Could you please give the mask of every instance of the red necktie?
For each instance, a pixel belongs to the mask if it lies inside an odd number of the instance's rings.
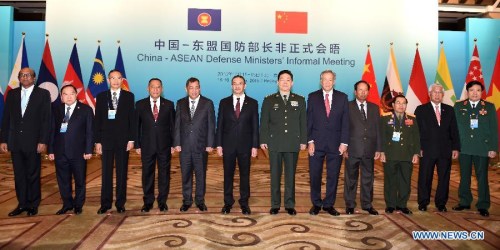
[[[237,98],[237,102],[235,108],[235,112],[236,118],[240,118],[239,117],[241,111],[240,110],[240,98]]]
[[[435,109],[436,116],[439,126],[440,124],[441,118],[440,109],[439,111],[439,106],[437,105],[436,104]]]
[[[153,103],[154,103],[153,110],[153,114],[155,122],[157,121],[158,115],[159,111],[158,113],[158,108],[156,104],[156,100],[154,100]]]
[[[329,117],[330,111],[331,110],[330,105],[329,98],[329,94],[326,94],[325,97],[325,103],[326,113],[327,117]]]

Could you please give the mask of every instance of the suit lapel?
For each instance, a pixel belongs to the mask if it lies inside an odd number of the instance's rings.
[[[328,118],[326,115],[326,111],[325,102],[324,98],[323,91],[321,88],[318,92],[318,97],[319,107],[320,111],[326,119],[328,119],[332,117],[332,110],[330,110],[330,115]],[[333,103],[333,100],[331,96],[330,99],[332,100],[332,105]],[[333,90],[332,92],[332,97],[333,95]]]
[[[80,111],[80,107],[79,103],[77,103],[73,111],[73,113],[72,113],[68,122],[68,127],[70,123],[76,119],[75,117],[77,117],[79,115]],[[64,107],[65,107],[63,104],[63,113],[64,111]]]

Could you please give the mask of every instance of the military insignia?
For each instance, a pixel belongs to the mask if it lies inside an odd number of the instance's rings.
[[[291,102],[291,106],[295,106],[295,107],[299,106],[298,101],[291,101],[290,104]]]
[[[275,103],[273,107],[275,109],[279,108],[279,104],[277,103]]]
[[[394,125],[394,120],[392,119],[390,119],[387,124],[390,125]]]
[[[483,108],[478,112],[482,115],[486,115],[487,113],[487,111]]]
[[[466,99],[463,103],[465,107],[466,106],[468,102],[467,101]]]
[[[481,101],[481,105],[484,106],[485,104],[485,102],[483,101]]]
[[[408,126],[410,126],[414,124],[412,119],[406,119],[405,121],[405,125]]]

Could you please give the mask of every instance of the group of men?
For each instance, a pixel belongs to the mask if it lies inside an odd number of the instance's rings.
[[[8,216],[16,216],[26,211],[29,216],[37,214],[41,198],[40,183],[40,154],[47,150],[50,159],[55,161],[57,179],[63,205],[56,214],[64,214],[72,210],[79,215],[85,202],[86,160],[91,158],[93,150],[102,157],[101,206],[96,213],[103,214],[111,210],[113,199],[113,166],[116,170],[116,196],[114,204],[118,213],[125,212],[129,152],[134,149],[141,156],[143,196],[142,212],[149,212],[156,201],[160,211],[168,211],[167,202],[169,191],[171,157],[174,152],[179,152],[182,180],[182,212],[188,211],[194,202],[200,211],[206,211],[205,197],[208,154],[214,150],[223,158],[224,180],[224,205],[220,213],[229,214],[235,202],[233,192],[235,170],[238,165],[240,176],[240,198],[238,202],[244,215],[252,214],[249,206],[251,158],[257,156],[259,147],[269,153],[271,184],[271,214],[278,214],[281,207],[281,178],[284,171],[284,208],[288,214],[295,215],[295,175],[299,152],[307,149],[309,160],[311,215],[316,215],[322,210],[333,216],[341,214],[334,208],[341,165],[345,158],[344,194],[346,214],[355,214],[357,188],[359,176],[361,208],[374,216],[379,212],[373,208],[374,161],[378,159],[384,164],[384,194],[387,214],[398,210],[406,214],[412,214],[407,205],[410,194],[413,164],[420,162],[418,184],[418,209],[425,212],[429,204],[434,169],[437,165],[438,181],[434,203],[440,212],[447,212],[451,160],[459,157],[461,177],[459,192],[460,203],[452,209],[457,210],[469,209],[473,198],[470,189],[471,169],[474,164],[478,181],[478,202],[476,206],[481,215],[487,216],[490,203],[487,174],[488,158],[494,158],[498,149],[498,135],[495,108],[492,104],[480,99],[483,86],[478,82],[467,83],[468,99],[457,103],[454,108],[443,103],[444,89],[440,84],[432,84],[429,91],[431,101],[418,107],[414,116],[406,114],[407,99],[402,95],[395,96],[392,101],[393,113],[381,117],[378,105],[366,101],[370,88],[369,82],[361,81],[354,84],[354,100],[349,102],[346,94],[334,89],[337,74],[328,69],[320,73],[320,90],[310,93],[306,102],[304,97],[292,92],[293,74],[288,69],[278,72],[278,92],[267,96],[263,101],[259,126],[258,102],[245,93],[246,83],[243,76],[234,76],[231,82],[232,94],[220,101],[216,123],[213,101],[201,95],[200,80],[190,77],[185,84],[187,95],[174,103],[162,97],[163,86],[161,79],[153,78],[148,81],[149,96],[134,103],[134,94],[121,88],[122,76],[118,70],[111,70],[108,75],[111,90],[102,92],[96,98],[95,117],[91,108],[77,100],[77,90],[72,84],[61,87],[61,104],[51,108],[49,91],[33,86],[37,75],[31,68],[22,68],[18,75],[21,87],[10,91],[7,97],[0,136],[0,149],[4,152],[10,151],[12,156],[18,205]],[[326,160],[326,193],[323,198],[321,190],[323,166]],[[154,194],[156,178],[158,182],[158,197]],[[193,174],[196,181],[193,200]],[[72,178],[76,184],[73,197]]]

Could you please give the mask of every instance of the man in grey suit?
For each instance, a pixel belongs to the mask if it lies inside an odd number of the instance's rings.
[[[204,198],[206,190],[206,175],[208,155],[213,149],[215,137],[215,115],[213,102],[209,99],[200,95],[200,83],[197,78],[191,77],[186,82],[186,88],[187,96],[177,101],[175,123],[174,144],[176,151],[180,152],[180,158],[182,181],[183,204],[180,209],[181,213],[187,211],[191,206],[193,202],[192,193],[192,186],[193,170],[196,179],[195,202],[200,211],[207,211]]]
[[[355,100],[349,102],[350,126],[350,132],[348,152],[345,153],[346,161],[344,174],[345,178],[344,192],[344,196],[346,207],[346,214],[353,214],[356,206],[356,197],[359,173],[361,170],[360,185],[361,190],[360,195],[361,205],[362,209],[373,215],[379,215],[372,205],[373,197],[374,171],[374,161],[380,157],[381,147],[381,139],[379,126],[380,114],[379,108],[376,104],[366,101],[369,92],[370,86],[366,81],[361,80],[354,84],[354,88]]]

